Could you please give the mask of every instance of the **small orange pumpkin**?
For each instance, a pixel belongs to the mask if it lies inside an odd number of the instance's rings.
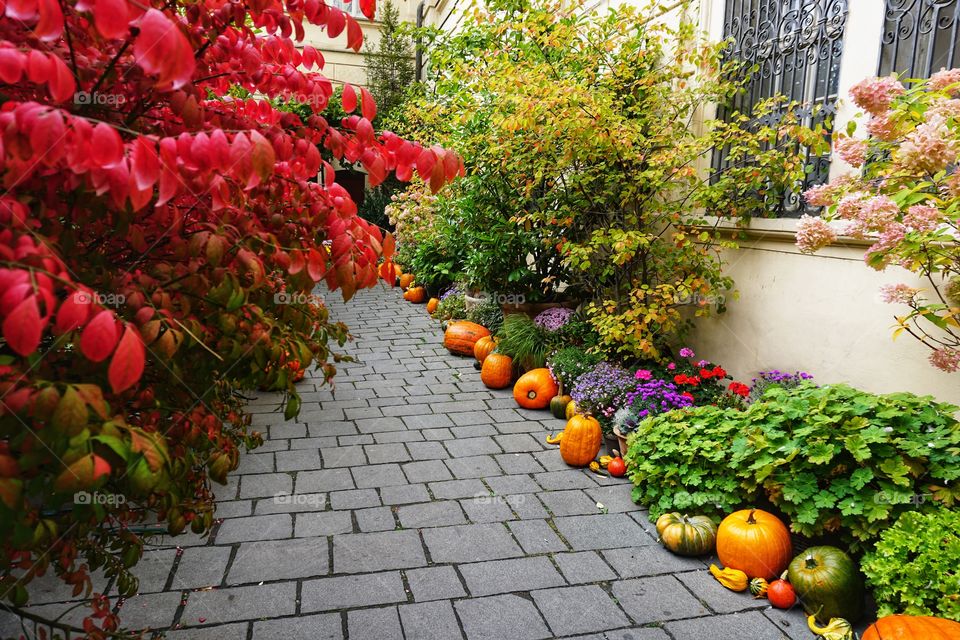
[[[400,287],[405,290],[411,285],[413,281],[415,276],[410,273],[404,273],[400,275]]]
[[[427,304],[426,309],[428,313],[432,315],[435,311],[439,303],[439,298],[430,298]]]
[[[486,358],[496,347],[496,340],[491,336],[484,336],[477,340],[474,346],[473,353],[478,362],[483,363]]]
[[[948,619],[925,616],[891,615],[880,618],[866,630],[862,636],[862,640],[960,640],[960,623]]]
[[[744,509],[729,515],[720,524],[717,535],[717,555],[723,566],[743,571],[750,578],[758,577],[771,580],[779,576],[789,564],[793,556],[791,539],[787,527],[774,515],[758,509]]]
[[[424,287],[420,286],[410,286],[404,294],[404,299],[414,303],[423,303],[426,299],[426,291]]]
[[[521,407],[532,409],[543,409],[549,406],[551,399],[558,394],[559,388],[548,368],[537,368],[527,372],[519,378],[513,389],[514,398]]]
[[[448,349],[451,353],[468,356],[472,356],[475,343],[481,338],[490,335],[489,330],[478,324],[467,321],[453,321],[448,324],[445,332],[443,346]]]
[[[563,460],[569,465],[577,467],[584,467],[594,460],[600,449],[602,441],[602,432],[599,422],[591,416],[583,415],[576,415],[566,423],[560,442],[560,454]]]
[[[490,353],[483,362],[481,369],[481,380],[486,387],[494,389],[502,389],[508,387],[511,383],[513,374],[512,363],[512,358],[503,354],[495,353]]]

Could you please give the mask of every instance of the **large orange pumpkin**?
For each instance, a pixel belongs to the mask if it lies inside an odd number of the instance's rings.
[[[584,467],[594,460],[600,449],[602,441],[602,432],[599,422],[591,416],[581,415],[576,415],[567,422],[560,440],[560,454],[563,460],[569,465],[577,467]]]
[[[414,274],[408,273],[404,273],[400,275],[400,287],[403,289],[407,289],[412,283],[414,279]]]
[[[475,343],[481,338],[490,335],[489,330],[478,324],[467,321],[452,321],[447,326],[444,336],[443,346],[448,349],[451,353],[468,356],[472,356]]]
[[[948,619],[923,616],[891,615],[879,619],[866,630],[862,636],[862,640],[960,640],[960,623]]]
[[[548,368],[537,368],[529,371],[522,375],[516,383],[513,390],[514,398],[521,407],[532,409],[543,409],[549,406],[551,399],[558,394],[559,389]]]
[[[502,389],[508,387],[512,380],[512,358],[503,354],[495,353],[490,353],[483,362],[481,369],[481,380],[486,387],[496,389]]]
[[[488,355],[493,351],[496,346],[496,340],[491,336],[484,336],[477,340],[474,346],[473,355],[482,364]]]
[[[439,298],[430,298],[427,303],[426,309],[428,313],[432,315],[436,309],[439,303]]]
[[[409,287],[404,294],[404,299],[414,303],[423,303],[426,299],[426,291],[424,287],[416,286],[418,287]]]
[[[792,544],[787,527],[775,516],[762,510],[746,509],[730,514],[720,524],[717,535],[717,555],[723,566],[743,571],[751,578],[758,577],[771,580],[779,576],[790,563],[792,556]]]

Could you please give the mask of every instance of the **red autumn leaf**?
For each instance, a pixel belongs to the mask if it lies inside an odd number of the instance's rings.
[[[160,176],[160,162],[154,144],[142,136],[135,139],[132,155],[132,172],[137,188],[141,190],[152,188]]]
[[[130,18],[128,10],[127,0],[95,0],[92,11],[94,16],[94,23],[98,31],[107,39],[114,39],[125,37],[129,32],[129,24]]]
[[[343,11],[335,8],[328,7],[326,25],[328,35],[332,38],[338,37],[343,31],[346,25],[346,17]]]
[[[40,342],[45,321],[41,318],[36,295],[31,295],[20,302],[4,319],[2,326],[3,335],[11,349],[22,356],[27,356],[35,352]]]
[[[123,159],[123,141],[115,128],[105,123],[99,123],[94,127],[91,142],[91,156],[93,161],[102,167],[107,168],[115,166]]]
[[[423,149],[416,162],[418,172],[422,180],[428,182],[431,178],[435,164],[437,163],[437,158],[433,151],[429,149]]]
[[[108,379],[115,394],[119,393],[131,387],[139,381],[143,373],[145,365],[145,349],[139,333],[132,326],[127,324],[111,360],[108,370]]]
[[[50,74],[47,82],[49,91],[54,101],[58,103],[63,103],[73,98],[76,92],[76,83],[73,74],[60,57],[54,54],[50,54],[49,58],[50,70]]]
[[[365,88],[361,87],[361,99],[362,97],[361,108],[363,117],[370,121],[374,121],[377,111],[377,109],[375,101],[371,93]]]
[[[81,333],[80,344],[81,351],[91,362],[100,362],[109,357],[117,343],[119,337],[117,329],[115,316],[112,311],[104,310],[95,316],[86,326]]]
[[[59,334],[63,334],[78,328],[82,327],[89,315],[92,305],[92,295],[85,291],[78,290],[70,294],[59,307],[54,328],[55,332]]]
[[[0,49],[0,80],[8,84],[14,84],[19,82],[23,73],[25,64],[25,57],[22,52],[12,48],[6,47]]]
[[[38,5],[39,19],[34,29],[34,34],[43,41],[53,41],[57,39],[62,35],[64,27],[64,16],[57,0],[39,0]]]
[[[347,33],[347,47],[357,51],[361,50],[363,43],[363,32],[357,21],[351,16],[345,14]]]
[[[382,255],[385,261],[390,261],[395,253],[395,239],[392,233],[386,233],[382,243]]]
[[[270,142],[254,130],[250,135],[253,143],[251,159],[253,169],[260,180],[265,180],[272,174],[276,163],[276,158],[274,149]]]
[[[194,51],[178,25],[172,21],[161,11],[151,8],[144,14],[138,25],[140,31],[134,45],[134,55],[137,62],[147,73],[158,76],[158,83],[162,85],[170,84],[174,88],[179,88],[189,82],[195,70]]]
[[[324,256],[321,252],[314,249],[311,249],[308,256],[307,265],[308,276],[315,282],[319,282],[324,276],[326,269],[326,261]]]
[[[361,11],[366,18],[371,21],[375,19],[376,7],[376,0],[359,0],[359,7]]]
[[[358,100],[355,90],[351,84],[346,83],[343,85],[342,96],[342,107],[346,113],[351,113],[356,109]]]

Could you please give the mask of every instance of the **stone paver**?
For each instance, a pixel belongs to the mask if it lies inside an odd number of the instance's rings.
[[[808,637],[801,613],[775,611],[746,595],[726,591],[709,576],[704,561],[672,555],[659,545],[646,511],[631,501],[629,482],[570,468],[542,438],[564,424],[546,413],[518,409],[509,390],[491,391],[481,384],[472,359],[450,356],[442,347],[442,333],[421,306],[402,302],[397,291],[380,288],[359,293],[346,306],[334,295],[327,296],[333,319],[346,322],[356,339],[341,349],[357,361],[339,363],[335,391],[310,372],[299,385],[303,407],[297,420],[284,423],[277,395],[259,393],[249,404],[256,428],[269,436],[259,450],[244,455],[225,487],[215,485],[220,523],[210,536],[161,537],[137,568],[141,594],[127,600],[121,611],[123,626],[169,628],[171,640],[218,638],[226,640],[336,640],[365,638],[419,640],[537,640],[556,637],[607,640],[795,639]],[[57,615],[76,601],[67,589],[37,581],[28,610]],[[20,634],[11,614],[0,610],[0,637]],[[94,589],[107,587],[103,575],[94,575]]]

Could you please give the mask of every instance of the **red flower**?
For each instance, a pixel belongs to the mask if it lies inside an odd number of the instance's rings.
[[[748,386],[742,383],[738,382],[732,382],[728,388],[731,392],[742,397],[748,397],[750,390]]]
[[[727,376],[727,372],[723,368],[719,366],[715,366],[712,371],[713,376],[719,379],[725,378]]]
[[[695,399],[693,395],[689,392],[683,392],[681,395],[691,400],[693,400]]]
[[[710,379],[714,374],[714,372],[710,370],[706,369],[700,369],[699,373],[702,379]]]

